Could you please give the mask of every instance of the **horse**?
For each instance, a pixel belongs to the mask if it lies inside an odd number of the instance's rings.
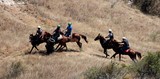
[[[30,54],[32,52],[33,48],[37,48],[35,49],[39,50],[37,47],[38,45],[44,43],[45,41],[46,43],[49,38],[50,38],[51,34],[45,31],[45,32],[42,33],[41,38],[38,38],[37,35],[30,34],[29,39],[31,43],[32,47],[29,53]]]
[[[106,50],[109,49],[114,49],[112,50],[116,53],[112,55],[111,58],[114,57],[114,59],[116,55],[119,54],[119,61],[121,61],[121,55],[128,55],[134,62],[137,61],[136,56],[140,57],[138,58],[141,59],[141,57],[142,57],[140,52],[132,50],[133,49],[129,49],[129,51],[128,52],[124,52],[124,50],[122,53],[121,48],[121,44],[115,40],[113,40],[110,42],[107,41],[104,37],[99,34],[98,35],[94,40],[96,41],[97,40],[101,41],[100,42],[100,43],[104,50],[104,54],[106,54],[106,58],[108,56],[110,55],[108,55]]]
[[[121,45],[123,44],[121,44],[115,40],[113,42],[112,40],[113,48],[112,48],[114,52],[115,50],[115,54],[112,55],[111,58],[114,57],[114,59],[116,55],[119,54],[119,60],[121,60],[121,55],[127,55],[133,60],[131,61],[137,62],[138,61],[136,57],[137,55],[140,60],[142,57],[141,53],[132,49],[131,48],[125,51],[123,51],[121,50],[122,46]]]
[[[109,45],[109,40],[106,40],[102,35],[98,34],[98,36],[94,39],[95,41],[99,40],[102,47],[104,51],[102,52],[106,55],[106,59],[109,55],[107,52],[107,49],[112,49],[112,45],[110,43]]]
[[[59,49],[63,47],[61,46],[64,46],[63,49],[65,46],[67,51],[67,47],[66,43],[71,42],[76,42],[80,49],[82,48],[82,43],[80,41],[82,37],[84,39],[87,44],[88,42],[87,37],[84,35],[76,33],[73,33],[71,37],[66,37],[65,35],[61,35],[63,36],[59,39],[61,40],[58,40],[57,44],[58,42],[59,44],[56,48],[56,49],[60,50]],[[59,45],[61,47],[58,49]]]

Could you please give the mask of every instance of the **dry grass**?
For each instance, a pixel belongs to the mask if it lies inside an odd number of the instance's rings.
[[[142,55],[145,55],[145,52],[150,51],[158,51],[160,47],[159,39],[160,40],[159,34],[160,30],[157,28],[160,28],[160,20],[158,17],[154,16],[145,15],[138,10],[133,9],[126,5],[123,1],[117,0],[116,3],[111,0],[98,0],[100,1],[94,0],[27,0],[30,1],[25,4],[27,5],[19,5],[15,7],[4,6],[0,6],[1,11],[0,14],[1,19],[0,20],[0,62],[2,63],[0,66],[0,78],[2,78],[6,71],[5,66],[10,64],[12,62],[18,61],[22,62],[23,68],[25,69],[23,73],[16,77],[16,79],[54,79],[77,79],[82,78],[82,72],[89,68],[93,66],[101,66],[107,64],[112,59],[107,59],[103,58],[104,54],[101,52],[103,51],[99,43],[92,40],[100,33],[105,36],[108,32],[109,28],[113,29],[114,34],[116,39],[120,41],[122,36],[126,36],[129,40],[132,48],[141,52],[143,52]],[[57,24],[61,24],[63,29],[64,29],[70,20],[73,24],[73,32],[81,33],[87,36],[89,41],[89,45],[83,42],[83,51],[79,53],[79,49],[76,43],[68,43],[68,48],[76,51],[60,52],[56,52],[48,56],[43,56],[39,54],[31,55],[23,55],[26,51],[30,50],[31,46],[28,37],[30,33],[35,33],[37,25],[41,25],[43,29],[51,33],[53,28],[54,29]],[[119,62],[122,63],[128,64],[132,61],[127,56],[123,56],[123,60],[126,62]],[[38,47],[42,50],[45,50],[44,45],[46,44],[43,44]],[[109,54],[112,55],[114,51],[108,50]],[[112,61],[118,61],[118,58]]]

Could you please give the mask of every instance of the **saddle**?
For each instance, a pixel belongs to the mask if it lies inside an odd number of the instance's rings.
[[[124,51],[125,53],[134,52],[134,50],[130,49],[128,49]]]
[[[128,49],[124,51],[124,52],[128,53],[130,50],[131,49]]]

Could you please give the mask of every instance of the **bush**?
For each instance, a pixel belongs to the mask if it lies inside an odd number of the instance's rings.
[[[113,62],[112,62],[108,65],[100,68],[96,67],[92,67],[92,68],[87,70],[84,75],[85,79],[123,79],[127,73],[126,66],[125,65],[123,66]]]
[[[156,15],[160,16],[160,0],[134,0],[134,3],[142,12],[147,13],[154,15]]]
[[[15,62],[11,64],[9,68],[8,70],[7,68],[7,72],[6,76],[5,76],[1,79],[12,79],[18,77],[24,70],[23,66],[22,66],[21,62]]]
[[[131,69],[133,73],[135,76],[136,77],[142,79],[160,79],[160,52],[156,52],[156,54],[154,54],[150,52],[149,54],[148,52],[148,56],[146,56],[143,60],[138,63],[134,65],[133,66]]]

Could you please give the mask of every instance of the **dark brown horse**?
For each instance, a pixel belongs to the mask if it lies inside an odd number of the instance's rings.
[[[110,42],[104,38],[104,37],[99,34],[98,35],[94,40],[96,41],[99,40],[102,47],[104,51],[103,53],[106,55],[106,59],[108,55],[109,56],[108,52],[107,54],[107,49],[112,49],[112,45],[108,43]]]
[[[142,58],[141,53],[132,49],[128,49],[126,53],[126,51],[122,51],[121,47],[122,49],[122,44],[121,44],[115,40],[113,42],[112,40],[113,48],[114,52],[115,50],[115,54],[111,56],[111,58],[114,57],[114,59],[116,55],[119,54],[119,60],[121,60],[121,55],[127,55],[135,62],[139,61],[136,59],[136,57],[137,55],[140,60]]]
[[[67,51],[67,47],[66,43],[71,42],[76,42],[80,49],[82,48],[82,43],[80,41],[82,37],[84,39],[86,43],[88,43],[87,38],[86,36],[81,34],[75,33],[73,33],[71,37],[67,37],[63,35],[62,34],[62,38],[59,40],[58,41],[59,44],[56,48],[57,50],[60,45],[60,48],[59,49],[62,48],[63,45],[63,49],[65,46]]]
[[[114,59],[116,55],[119,54],[119,60],[121,60],[121,55],[128,55],[135,63],[137,61],[136,56],[137,55],[140,59],[141,57],[141,53],[133,50],[131,49],[130,48],[129,52],[122,52],[121,49],[121,44],[118,43],[120,42],[118,42],[115,40],[114,40],[110,42],[112,44],[108,44],[107,40],[105,40],[105,38],[99,34],[98,35],[95,39],[95,41],[98,40],[100,40],[100,43],[104,50],[104,52],[106,55],[107,58],[108,54],[107,55],[106,49],[111,49],[112,48],[115,53],[115,54],[111,56],[111,58],[114,57]]]
[[[51,34],[45,31],[45,32],[42,33],[41,38],[38,39],[37,35],[30,34],[29,38],[32,45],[32,47],[29,53],[31,53],[34,47],[35,48],[38,50],[39,50],[37,47],[38,45],[42,43],[47,42],[48,39],[50,38]]]

